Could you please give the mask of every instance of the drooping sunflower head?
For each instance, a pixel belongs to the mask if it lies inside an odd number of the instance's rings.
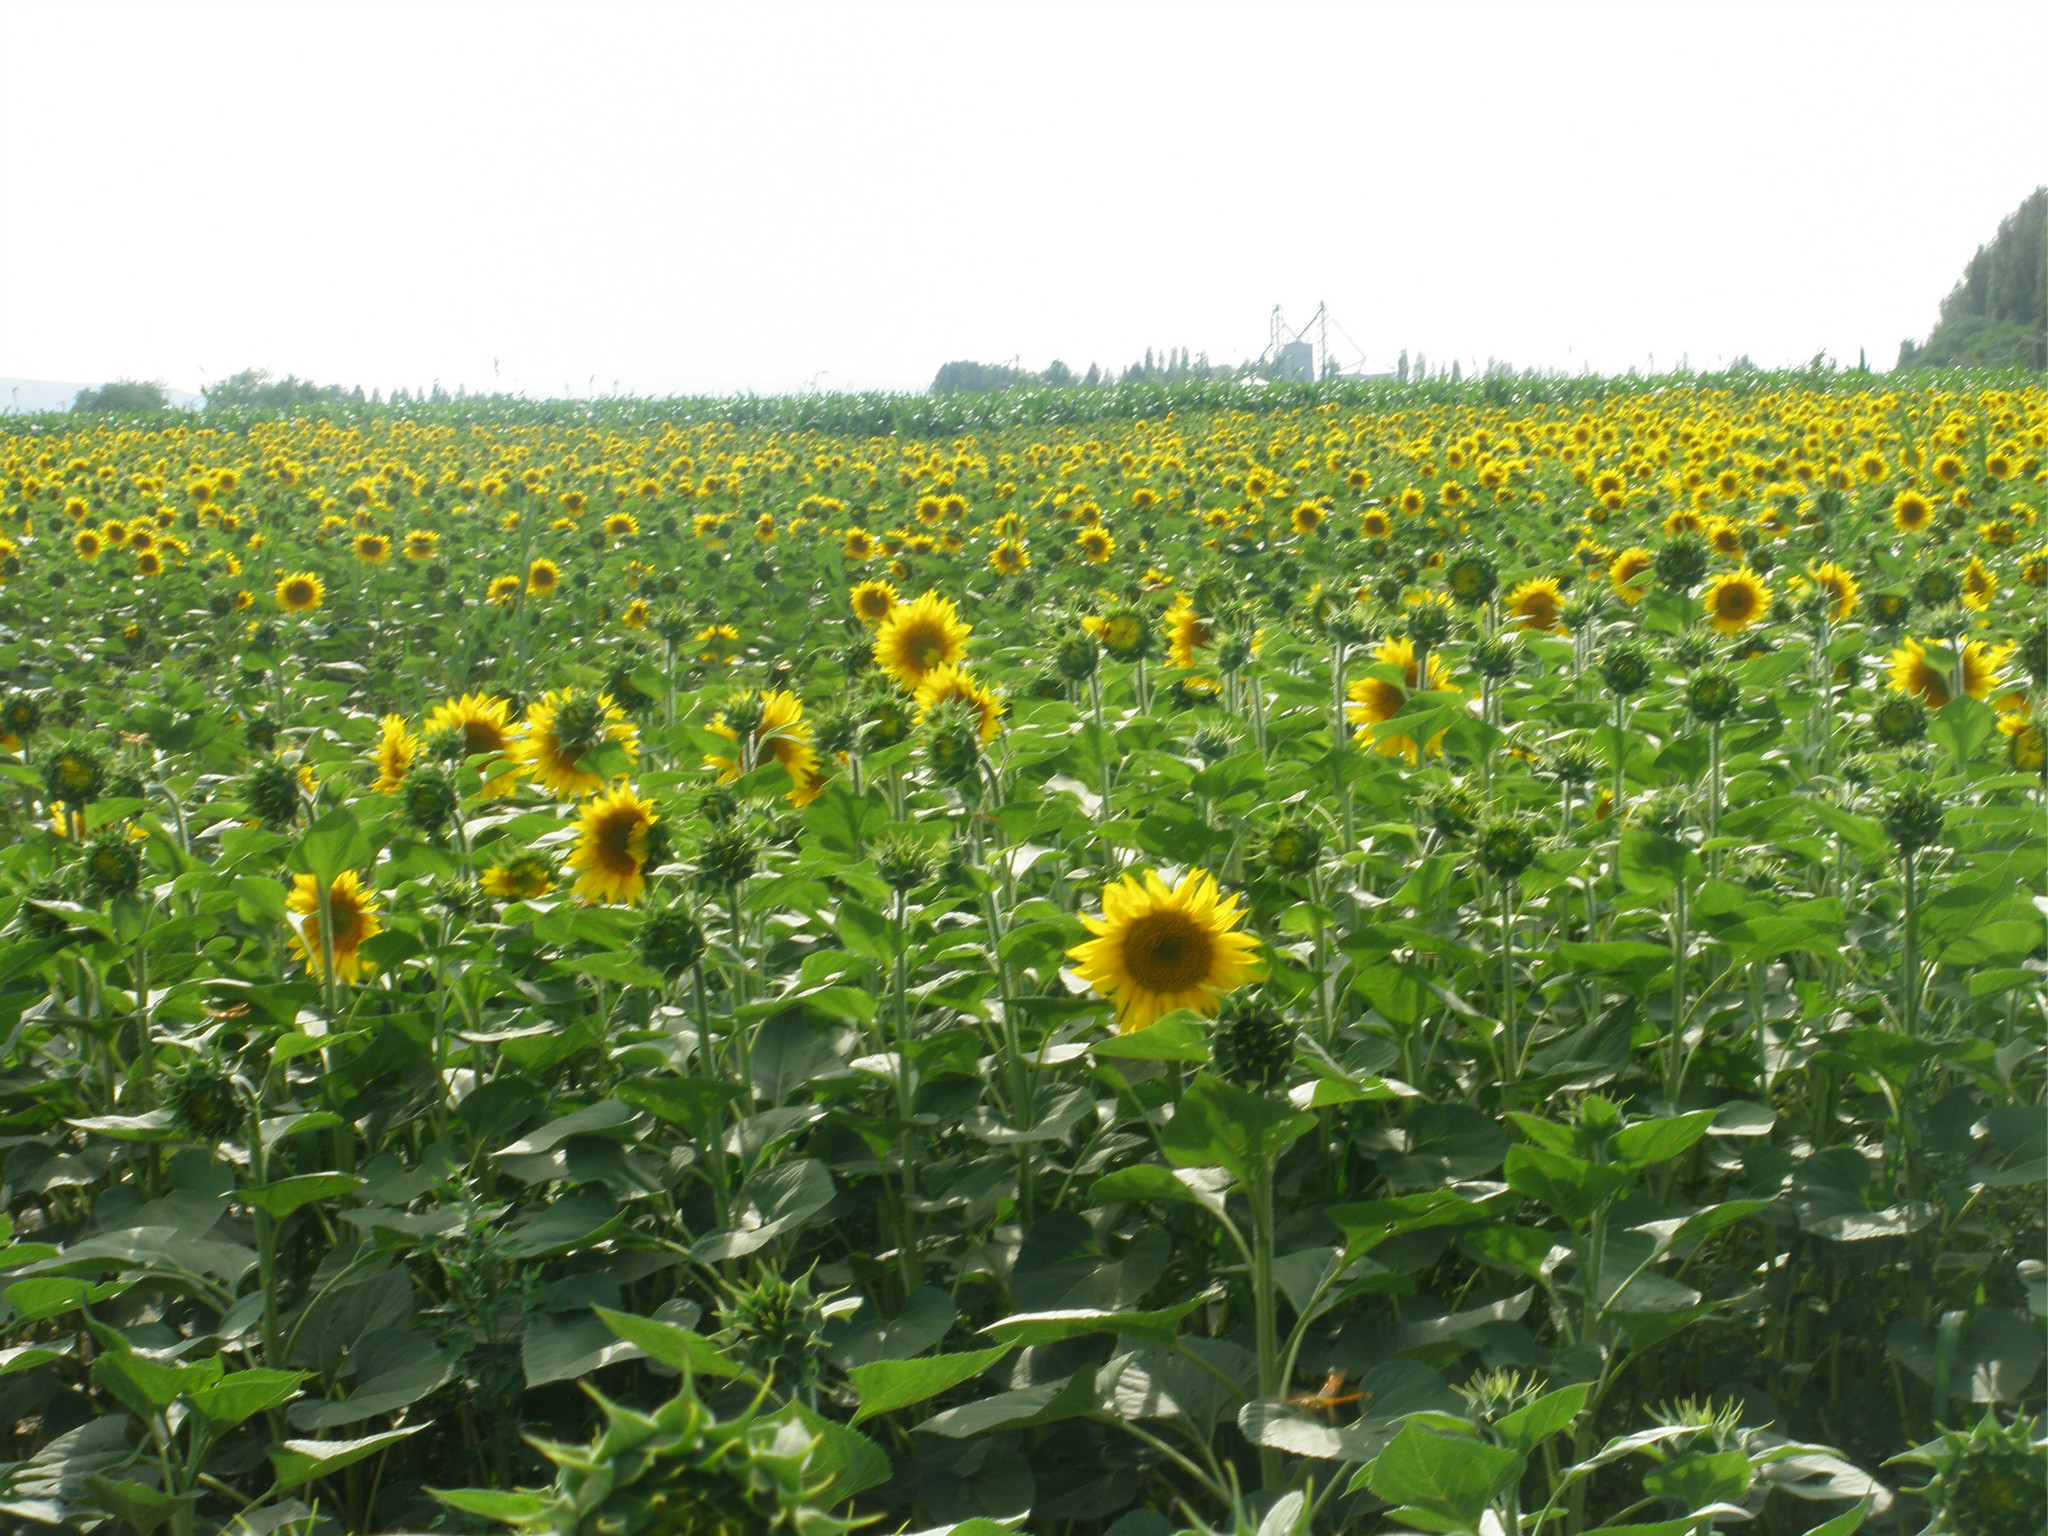
[[[631,784],[623,781],[606,793],[596,796],[583,807],[578,817],[578,841],[566,863],[580,874],[574,889],[577,895],[592,902],[623,903],[637,902],[645,887],[644,870],[648,862],[652,835],[659,819],[653,802],[641,798]]]
[[[911,603],[897,605],[879,624],[873,651],[876,666],[906,691],[913,692],[929,673],[944,665],[959,663],[964,657],[971,626],[961,621],[953,601],[928,591]]]
[[[1222,897],[1212,874],[1194,871],[1170,890],[1153,870],[1140,877],[1128,875],[1103,889],[1101,918],[1083,915],[1082,922],[1095,937],[1069,951],[1080,976],[1113,1001],[1120,1029],[1127,1032],[1147,1027],[1169,1012],[1183,1008],[1213,1016],[1220,997],[1256,977],[1258,940],[1237,930],[1243,916],[1236,897]]]

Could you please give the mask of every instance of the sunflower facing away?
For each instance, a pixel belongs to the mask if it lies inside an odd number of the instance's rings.
[[[425,721],[425,735],[446,729],[463,731],[465,758],[487,753],[509,757],[511,748],[507,700],[479,694],[467,694],[437,706]],[[520,770],[513,768],[487,779],[480,792],[483,798],[494,798],[510,793],[514,787]]]
[[[794,786],[786,798],[798,809],[810,805],[824,791],[810,723],[803,719],[802,704],[791,691],[761,691],[761,718],[753,732],[751,757],[756,764],[771,753],[787,772]],[[720,783],[733,783],[742,775],[739,759],[706,754],[705,764],[720,769]],[[738,733],[720,712],[707,727],[714,733],[738,742]]]
[[[629,783],[622,782],[606,793],[591,799],[578,814],[578,841],[566,863],[580,874],[574,888],[576,895],[592,902],[630,903],[642,896],[650,830],[658,820],[652,803],[641,799]]]
[[[552,797],[570,799],[603,788],[604,776],[580,765],[607,740],[618,744],[630,761],[638,755],[637,731],[608,695],[574,688],[550,691],[530,706],[523,726],[510,752]]]
[[[328,889],[335,977],[352,984],[360,979],[366,965],[358,952],[362,943],[381,931],[373,890],[364,889],[355,870],[341,871]],[[287,900],[288,911],[303,920],[293,923],[289,947],[311,975],[322,975],[323,952],[317,883],[312,874],[297,874]]]
[[[1101,918],[1082,915],[1081,921],[1095,937],[1069,950],[1079,976],[1113,1001],[1120,1031],[1129,1032],[1148,1027],[1169,1012],[1183,1008],[1213,1016],[1219,997],[1259,975],[1256,938],[1234,930],[1242,919],[1237,897],[1222,898],[1212,874],[1194,870],[1171,890],[1149,869],[1141,880],[1131,874],[1103,888]]]
[[[979,715],[978,738],[985,746],[1001,732],[1001,721],[1007,707],[995,692],[981,685],[959,668],[949,665],[938,668],[928,674],[916,691],[917,718],[920,723],[932,712],[950,701],[958,701],[975,709]]]
[[[929,591],[910,603],[897,605],[879,625],[873,651],[876,666],[906,691],[914,692],[927,675],[941,666],[961,662],[972,627],[960,621],[953,602]]]
[[[422,743],[409,732],[404,718],[394,713],[381,716],[379,741],[369,754],[370,760],[378,767],[378,777],[371,789],[373,793],[387,794],[396,790],[410,769]]]
[[[1770,589],[1752,572],[1745,567],[1716,577],[1706,589],[1703,599],[1704,611],[1714,629],[1724,635],[1739,634],[1764,614],[1770,602]]]

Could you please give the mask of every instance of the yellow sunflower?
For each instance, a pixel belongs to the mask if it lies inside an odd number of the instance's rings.
[[[925,677],[916,691],[917,717],[920,722],[930,713],[947,702],[956,700],[975,708],[980,718],[978,732],[980,741],[986,745],[999,734],[1006,707],[996,692],[982,686],[957,667],[946,665],[935,669]]]
[[[1931,501],[1921,492],[1909,488],[1898,493],[1892,504],[1893,523],[1903,533],[1917,533],[1922,531],[1932,522],[1934,511]]]
[[[275,601],[284,612],[296,614],[318,609],[324,603],[324,587],[316,575],[309,572],[299,572],[286,575],[279,582],[275,590]]]
[[[927,592],[913,602],[896,606],[879,625],[873,651],[876,666],[906,691],[914,692],[925,677],[940,666],[961,662],[972,627],[960,621],[955,604],[933,592]]]
[[[1412,766],[1420,758],[1416,742],[1408,735],[1391,735],[1375,739],[1374,727],[1393,719],[1419,684],[1418,666],[1412,643],[1407,637],[1385,640],[1373,653],[1375,665],[1401,668],[1403,682],[1367,675],[1352,682],[1347,691],[1346,716],[1358,727],[1354,738],[1359,745],[1373,745],[1384,755],[1405,757]],[[1438,652],[1429,653],[1429,688],[1434,691],[1450,691],[1450,675]],[[1427,744],[1431,756],[1440,754],[1444,732],[1438,732]]]
[[[551,560],[544,557],[531,561],[526,582],[526,590],[531,596],[544,597],[552,594],[560,583],[561,575],[559,566]]]
[[[395,714],[385,714],[380,721],[380,740],[367,756],[377,766],[379,775],[372,788],[372,793],[387,794],[397,789],[409,771],[421,745],[420,740],[411,734],[403,717]]]
[[[1859,605],[1859,583],[1851,572],[1836,562],[1825,562],[1809,567],[1809,573],[1817,588],[1827,593],[1830,599],[1829,620],[1838,624],[1844,622],[1857,612]]]
[[[620,621],[625,628],[635,631],[644,630],[649,622],[651,611],[648,603],[643,599],[635,598],[627,604],[621,615]]]
[[[1999,715],[1997,725],[2006,742],[2009,766],[2016,772],[2040,774],[2048,767],[2048,736],[2044,734],[2041,726],[2024,707],[2007,710]]]
[[[640,799],[631,784],[623,781],[606,793],[595,797],[578,812],[578,842],[566,863],[580,874],[574,888],[576,895],[592,902],[623,903],[637,902],[644,889],[644,869],[648,855],[650,831],[659,819],[651,802]]]
[[[479,878],[479,884],[486,893],[500,900],[528,900],[551,893],[555,887],[553,868],[544,856],[528,853],[488,867]]]
[[[607,695],[574,688],[548,691],[541,700],[529,705],[524,723],[509,752],[548,793],[561,800],[600,790],[606,777],[578,766],[607,740],[617,744],[630,761],[638,756],[637,730]]]
[[[1908,636],[1890,656],[1890,685],[1893,691],[1915,695],[1931,709],[1939,709],[1955,697],[1955,659],[1949,647],[1938,641],[1921,642]],[[1984,699],[1998,683],[1998,674],[2014,648],[2010,645],[1991,647],[1975,639],[1964,642],[1961,666],[1963,689],[1971,698]],[[1928,646],[1939,648],[1931,659]]]
[[[488,753],[497,756],[511,756],[511,735],[508,717],[509,701],[477,693],[446,701],[434,709],[426,719],[424,735],[450,729],[460,730],[464,737],[464,757]],[[480,793],[485,799],[509,794],[515,786],[520,770],[514,766],[487,779]]]
[[[1191,600],[1182,592],[1163,618],[1169,635],[1169,655],[1174,666],[1183,670],[1193,670],[1197,665],[1196,651],[1209,647],[1213,638],[1210,624],[1196,610]]]
[[[329,889],[332,951],[336,978],[353,984],[360,979],[366,966],[358,951],[363,942],[381,931],[373,890],[362,887],[357,872],[348,869],[336,876]],[[323,974],[323,946],[317,882],[312,874],[297,874],[287,900],[287,910],[302,920],[291,924],[290,950],[315,977]]]
[[[1961,602],[1972,611],[1984,611],[1997,596],[2000,590],[1994,575],[1980,558],[1972,555],[1963,572]]]
[[[364,533],[357,536],[353,543],[353,551],[358,559],[371,564],[382,564],[388,561],[391,553],[390,539],[382,534]]]
[[[859,583],[852,589],[849,599],[852,610],[863,623],[871,626],[881,623],[896,608],[899,598],[895,588],[883,581],[871,580]]]
[[[1564,600],[1560,583],[1553,577],[1538,577],[1524,580],[1511,591],[1508,598],[1508,610],[1521,629],[1551,632],[1557,628]]]
[[[1026,546],[1019,540],[1005,540],[994,547],[990,552],[989,561],[991,568],[1001,576],[1013,576],[1022,574],[1031,564]]]
[[[1092,527],[1083,530],[1078,536],[1076,542],[1082,554],[1091,564],[1105,564],[1114,553],[1116,547],[1114,538],[1104,528]]]
[[[1763,615],[1769,605],[1771,594],[1764,582],[1745,567],[1715,578],[1708,586],[1703,598],[1704,611],[1714,629],[1724,635],[1739,634]]]
[[[1093,938],[1067,951],[1079,975],[1114,1003],[1120,1031],[1130,1032],[1150,1026],[1171,1011],[1184,1008],[1213,1016],[1218,997],[1258,977],[1257,940],[1249,934],[1233,932],[1242,919],[1237,897],[1222,898],[1212,874],[1195,870],[1171,890],[1149,869],[1141,879],[1129,874],[1102,890],[1103,917],[1080,916]]]
[[[802,703],[789,690],[760,692],[761,717],[752,734],[750,758],[757,764],[771,754],[783,767],[794,785],[786,799],[799,809],[815,801],[823,791],[810,723],[803,719]],[[720,783],[735,782],[742,774],[740,759],[706,754],[705,764],[720,769]],[[738,731],[728,723],[722,710],[707,727],[714,733],[738,742]]]

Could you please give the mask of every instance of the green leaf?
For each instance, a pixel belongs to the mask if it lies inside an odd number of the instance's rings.
[[[1463,1236],[1460,1246],[1482,1262],[1535,1279],[1541,1279],[1551,1250],[1556,1244],[1556,1234],[1540,1229],[1506,1223],[1494,1223],[1481,1226]]]
[[[539,1519],[549,1507],[540,1496],[528,1493],[485,1489],[429,1490],[436,1500],[466,1513],[512,1525],[521,1524]]]
[[[1388,1504],[1426,1511],[1444,1518],[1456,1532],[1476,1532],[1482,1516],[1496,1496],[1520,1475],[1524,1458],[1512,1450],[1462,1436],[1442,1434],[1410,1421],[1367,1470],[1367,1485],[1374,1495]],[[1387,1517],[1399,1523],[1401,1510]]]
[[[189,1518],[188,1511],[197,1503],[198,1492],[175,1496],[143,1483],[96,1474],[85,1480],[95,1503],[117,1519],[132,1527],[141,1536],[146,1536],[167,1522],[183,1523],[181,1517]]]
[[[982,1373],[1011,1351],[1008,1343],[991,1349],[931,1356],[913,1360],[876,1362],[855,1367],[848,1376],[861,1402],[850,1423],[857,1424],[869,1418],[926,1401]]]
[[[4,1298],[15,1314],[14,1324],[31,1323],[66,1313],[82,1305],[90,1305],[125,1292],[131,1282],[113,1281],[97,1284],[78,1278],[65,1277],[28,1279],[6,1286]]]
[[[1043,1345],[1092,1334],[1105,1333],[1138,1338],[1162,1345],[1172,1345],[1185,1318],[1214,1298],[1215,1292],[1206,1291],[1165,1309],[1114,1311],[1095,1309],[1077,1309],[1013,1314],[984,1326],[980,1331],[1011,1347]]]
[[[184,1367],[165,1366],[137,1355],[122,1343],[106,1349],[93,1363],[91,1375],[95,1385],[121,1401],[146,1422],[172,1403],[184,1388],[188,1379]]]
[[[217,1425],[228,1429],[258,1414],[269,1412],[297,1395],[308,1373],[268,1369],[250,1369],[229,1374],[214,1384],[189,1395],[188,1400],[196,1411]]]
[[[1617,860],[1617,872],[1624,888],[1633,894],[1661,897],[1670,895],[1685,872],[1688,850],[1676,840],[1646,830],[1632,829],[1623,832]]]
[[[350,1174],[328,1172],[300,1175],[240,1190],[235,1198],[278,1219],[284,1218],[306,1205],[316,1201],[350,1194],[364,1184],[362,1179]]]
[[[1631,1171],[1611,1165],[1596,1164],[1558,1152],[1525,1144],[1510,1147],[1504,1159],[1504,1179],[1514,1191],[1544,1204],[1575,1229],[1582,1227],[1597,1211],[1620,1194],[1634,1180]]]
[[[1221,1216],[1225,1209],[1224,1195],[1229,1187],[1228,1176],[1217,1170],[1167,1169],[1155,1163],[1144,1163],[1117,1170],[1098,1179],[1090,1190],[1090,1204],[1097,1207],[1121,1202],[1147,1200],[1156,1202],[1194,1204]]]
[[[336,807],[314,821],[294,849],[289,862],[293,871],[312,874],[317,884],[330,885],[343,871],[368,866],[373,860],[374,852],[353,814],[346,807]]]
[[[687,1128],[700,1127],[708,1117],[727,1104],[744,1097],[744,1090],[735,1084],[711,1078],[656,1077],[638,1079],[621,1084],[616,1091],[620,1102],[654,1115],[665,1122]]]
[[[1147,1028],[1117,1035],[1090,1045],[1089,1050],[1095,1057],[1119,1060],[1192,1062],[1207,1063],[1210,1054],[1209,1033],[1207,1023],[1188,1010],[1175,1010]]]
[[[1315,1126],[1316,1117],[1203,1072],[1185,1092],[1173,1118],[1159,1133],[1159,1145],[1168,1160],[1181,1167],[1223,1166],[1244,1183],[1272,1168],[1284,1148]]]
[[[905,936],[894,920],[851,897],[845,897],[840,901],[835,920],[835,928],[847,950],[855,954],[890,963],[905,948]]]
[[[1805,1536],[1852,1536],[1863,1525],[1871,1510],[1871,1498],[1866,1496],[1849,1509],[1811,1529]]]
[[[1561,1390],[1549,1393],[1496,1421],[1494,1428],[1517,1451],[1526,1456],[1543,1441],[1566,1430],[1584,1409],[1591,1390],[1591,1383],[1578,1383]]]
[[[1704,1135],[1718,1114],[1719,1110],[1705,1110],[1673,1117],[1645,1120],[1628,1126],[1614,1135],[1610,1144],[1612,1153],[1623,1166],[1639,1171],[1676,1157],[1688,1149]]]
[[[354,1440],[287,1440],[271,1449],[270,1455],[276,1470],[276,1488],[280,1490],[295,1488],[338,1471],[401,1442],[427,1426],[421,1424]]]
[[[736,1215],[740,1225],[702,1237],[691,1249],[691,1258],[700,1263],[714,1263],[754,1253],[787,1232],[797,1230],[833,1200],[836,1190],[828,1169],[815,1159],[803,1159],[756,1173],[746,1181]]]
[[[730,1377],[742,1375],[742,1368],[706,1337],[673,1324],[615,1311],[601,1306],[592,1309],[613,1333],[636,1346],[648,1357],[678,1370],[698,1374]]]
[[[171,1139],[179,1135],[174,1116],[170,1110],[157,1110],[134,1116],[115,1115],[68,1119],[64,1123],[75,1129],[118,1140],[137,1141],[161,1141]]]
[[[1949,749],[1959,767],[1966,767],[1975,760],[1986,742],[1997,733],[1997,714],[1987,703],[1964,694],[1960,694],[1935,712],[1928,729],[1928,737]]]
[[[825,1486],[813,1501],[822,1507],[833,1507],[889,1480],[893,1469],[887,1452],[870,1438],[817,1413],[798,1401],[763,1421],[772,1425],[796,1420],[817,1442],[805,1467],[806,1481],[825,1480]]]
[[[1330,1207],[1323,1214],[1346,1235],[1346,1262],[1359,1257],[1393,1236],[1408,1232],[1448,1225],[1465,1225],[1485,1219],[1486,1208],[1444,1188],[1392,1198]]]

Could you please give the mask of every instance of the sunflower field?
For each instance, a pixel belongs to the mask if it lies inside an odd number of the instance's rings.
[[[1901,1532],[2037,1536],[2043,1526],[2048,840],[2048,388],[1996,375],[1749,374],[1707,378],[1035,391],[953,398],[414,403],[304,416],[16,417],[0,434],[0,1515],[21,1532],[1039,1533],[1066,1536]]]

